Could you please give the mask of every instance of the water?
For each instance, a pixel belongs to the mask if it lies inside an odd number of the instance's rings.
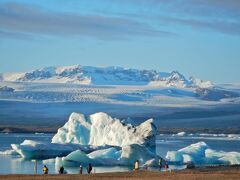
[[[157,150],[157,154],[165,158],[167,151],[177,150],[184,147],[197,142],[202,141],[206,142],[211,148],[216,150],[231,151],[235,151],[240,152],[240,138],[217,137],[197,136],[184,136],[184,137],[168,135],[161,135],[157,137],[156,146]],[[36,162],[32,161],[23,160],[18,156],[4,155],[0,155],[0,174],[34,174],[34,166]],[[36,140],[50,142],[52,138],[53,134],[6,134],[0,133],[0,151],[4,151],[11,148],[11,144],[18,144],[22,142],[26,139],[32,140]],[[118,166],[112,167],[106,167],[103,166],[99,167],[94,167],[92,171],[96,173],[103,172],[119,172],[130,171],[133,167],[122,167]],[[42,161],[38,160],[37,163],[37,173],[42,175],[42,169],[43,165]],[[58,172],[54,164],[48,164],[49,172],[53,174]],[[79,168],[66,168],[68,173],[78,173]],[[170,168],[179,169],[184,168],[184,166],[170,166]],[[84,168],[84,173],[86,173],[86,168]]]

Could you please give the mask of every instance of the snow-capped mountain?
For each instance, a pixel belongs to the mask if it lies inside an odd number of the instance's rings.
[[[95,85],[149,85],[153,86],[174,87],[209,87],[213,86],[211,82],[204,82],[201,80],[191,77],[190,79],[186,79],[183,75],[176,71],[169,73],[165,72],[161,72],[154,70],[143,70],[133,69],[118,67],[93,67],[89,66],[73,65],[75,66],[52,67],[48,67],[27,72],[21,73],[5,73],[0,76],[0,81],[11,82],[25,82],[48,83],[70,83],[74,84]]]

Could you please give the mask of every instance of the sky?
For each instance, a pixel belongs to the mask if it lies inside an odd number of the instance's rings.
[[[41,0],[37,1],[27,0],[0,0],[0,72],[21,72],[49,66],[58,66],[79,64],[93,66],[122,66],[127,68],[152,69],[167,72],[176,70],[188,77],[194,76],[204,80],[210,80],[216,83],[240,83],[240,0],[234,0],[112,0]]]

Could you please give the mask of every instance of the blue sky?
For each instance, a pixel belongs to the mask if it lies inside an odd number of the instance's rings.
[[[165,0],[83,0],[41,0],[37,1],[27,0],[0,0],[0,72],[12,72],[27,71],[36,68],[59,65],[71,65],[76,64],[98,66],[119,66],[144,69],[154,69],[162,71],[168,71],[177,70],[187,76],[193,75],[202,79],[219,83],[234,82],[240,82],[240,0],[175,0],[171,1]]]

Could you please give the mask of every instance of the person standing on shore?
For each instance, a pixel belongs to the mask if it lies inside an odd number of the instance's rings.
[[[137,170],[135,171],[139,170],[139,160],[136,160],[134,170]]]
[[[64,167],[62,165],[59,170],[59,174],[63,174],[64,172]]]
[[[90,162],[87,168],[88,175],[89,174],[90,174],[92,170],[92,166]]]
[[[44,165],[43,172],[44,174],[48,174],[48,169],[46,165]]]
[[[169,167],[168,162],[166,162],[165,165],[165,170],[167,171]]]
[[[161,172],[162,164],[163,159],[161,157],[159,160],[159,169]]]
[[[80,163],[79,170],[79,174],[82,174],[83,172],[83,168],[81,164]]]

